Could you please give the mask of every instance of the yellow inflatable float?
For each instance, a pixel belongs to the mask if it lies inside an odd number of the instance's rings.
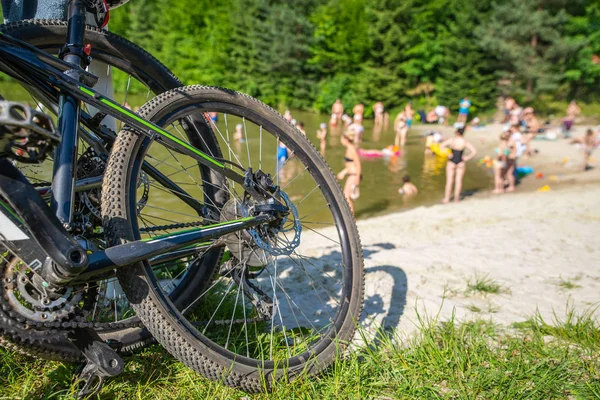
[[[452,154],[451,150],[448,148],[442,150],[439,143],[434,143],[430,145],[430,147],[431,151],[436,155],[440,157],[447,158]]]

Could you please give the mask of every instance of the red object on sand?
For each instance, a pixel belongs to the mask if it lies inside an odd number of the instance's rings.
[[[544,174],[540,172],[539,171],[536,175],[537,178],[540,179],[544,178]]]

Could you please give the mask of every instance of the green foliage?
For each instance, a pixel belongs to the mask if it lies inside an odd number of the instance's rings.
[[[301,376],[291,382],[283,380],[275,384],[272,392],[249,395],[203,378],[171,357],[157,345],[126,359],[125,372],[116,378],[107,379],[100,397],[126,399],[134,398],[255,399],[397,399],[451,398],[470,399],[526,399],[598,398],[600,394],[599,326],[592,309],[581,314],[569,310],[565,319],[556,318],[551,325],[538,315],[509,329],[482,320],[465,323],[452,320],[439,323],[421,319],[418,335],[410,340],[402,341],[383,331],[379,332],[377,341],[368,340],[366,332],[361,332],[366,344],[342,355],[321,377],[309,378]],[[73,398],[78,389],[71,379],[74,368],[54,362],[34,361],[0,347],[0,398]]]
[[[110,29],[128,38],[150,52],[175,72],[186,85],[196,83],[227,86],[251,94],[272,105],[328,111],[336,98],[341,98],[348,109],[361,101],[369,111],[375,102],[382,101],[388,110],[398,110],[411,99],[416,108],[430,108],[440,103],[456,111],[460,99],[468,95],[476,113],[494,108],[498,94],[509,94],[543,109],[548,102],[565,101],[575,98],[590,102],[600,100],[597,88],[600,83],[600,65],[594,62],[594,55],[600,55],[600,2],[587,0],[302,0],[134,0],[112,12]],[[115,76],[116,88],[127,86],[127,76]],[[143,93],[145,88],[137,87],[131,91]]]
[[[536,95],[557,90],[562,77],[561,64],[580,46],[564,37],[564,28],[569,20],[569,16],[564,8],[566,0],[557,0],[548,5],[536,0],[509,0],[504,2],[494,3],[488,17],[477,27],[476,32],[481,46],[498,61],[498,78],[504,78],[508,93],[524,96],[530,101]]]

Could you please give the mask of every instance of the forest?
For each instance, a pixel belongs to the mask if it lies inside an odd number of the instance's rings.
[[[133,0],[111,14],[110,29],[127,37],[147,49],[174,71],[184,82],[225,86],[248,93],[271,105],[327,111],[337,97],[346,105],[383,101],[389,109],[411,100],[421,107],[443,104],[457,109],[459,99],[468,95],[477,110],[493,108],[499,95],[511,95],[523,102],[537,104],[549,99],[599,101],[600,65],[594,62],[600,51],[600,2],[589,0],[294,0]]]
[[[327,111],[336,98],[341,98],[346,107],[360,102],[369,105],[382,100],[388,109],[398,107],[411,100],[420,108],[443,104],[456,109],[461,98],[466,95],[473,101],[474,111],[494,108],[499,95],[510,95],[523,102],[542,108],[546,101],[578,99],[587,102],[598,102],[600,77],[600,1],[591,0],[225,0],[134,0],[112,11],[109,27],[152,53],[187,84],[204,84],[224,86],[250,94],[273,106]]]

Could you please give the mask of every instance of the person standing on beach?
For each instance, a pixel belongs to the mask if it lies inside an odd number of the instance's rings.
[[[524,136],[523,144],[526,146],[525,150],[525,154],[528,156],[534,155],[534,151],[531,146],[532,144],[532,140],[536,137],[540,130],[541,126],[538,120],[532,107],[526,107],[523,111],[522,115],[522,119],[525,124],[526,128],[526,132]]]
[[[597,144],[595,139],[593,129],[587,129],[586,134],[583,139],[584,151],[584,158],[583,169],[584,173],[589,167],[589,159],[591,156],[592,152],[595,148]]]
[[[362,171],[360,157],[357,148],[354,144],[355,138],[357,134],[355,125],[351,125],[341,136],[340,140],[342,145],[347,148],[346,149],[344,160],[345,162],[345,168],[337,174],[337,179],[340,180],[346,179],[344,186],[344,195],[350,207],[351,212],[354,214],[354,201],[358,199],[360,195],[359,187],[362,176]]]
[[[449,156],[446,167],[446,177],[445,196],[442,202],[449,204],[453,186],[454,186],[454,202],[460,201],[460,195],[462,188],[463,179],[466,169],[466,163],[476,155],[476,150],[473,145],[466,140],[463,136],[466,128],[463,126],[456,129],[454,137],[445,141],[441,145],[441,149],[450,148],[452,152]],[[469,150],[469,154],[465,155],[465,150]]]
[[[495,188],[493,191],[494,194],[499,194],[504,193],[505,189],[505,184],[507,168],[508,165],[507,160],[510,153],[509,144],[508,145],[509,134],[508,130],[500,134],[500,141],[498,146],[495,150],[496,154],[496,158],[494,161],[494,174]]]
[[[570,137],[571,133],[576,117],[581,114],[581,110],[574,99],[569,104],[566,111],[566,116],[562,122],[562,132],[564,137],[566,138]]]
[[[466,124],[467,119],[472,102],[466,96],[460,101],[459,106],[459,111],[458,115],[457,122],[464,124]]]
[[[505,123],[509,122],[510,118],[510,113],[513,108],[516,104],[515,100],[512,97],[508,96],[505,99],[504,103],[504,107],[505,117],[503,121],[503,123]]]
[[[589,167],[589,159],[594,149],[598,146],[600,146],[600,140],[596,139],[600,135],[594,135],[594,131],[591,129],[587,129],[586,134],[581,138],[575,138],[570,141],[570,144],[575,144],[577,143],[583,145],[584,156],[583,163],[583,172],[587,171]]]

